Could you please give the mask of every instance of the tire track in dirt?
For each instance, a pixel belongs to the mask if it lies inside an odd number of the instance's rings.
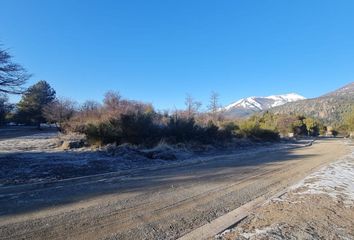
[[[99,236],[110,236],[114,238],[142,238],[146,236],[150,237],[175,238],[182,235],[191,229],[199,226],[207,221],[208,211],[218,210],[215,217],[224,212],[223,207],[228,206],[235,208],[246,201],[289,183],[291,178],[295,179],[314,168],[329,161],[328,157],[321,160],[317,159],[309,165],[306,160],[294,161],[290,160],[255,168],[249,168],[248,172],[244,173],[245,167],[236,167],[233,173],[241,175],[236,177],[230,173],[220,178],[209,179],[213,184],[203,187],[204,182],[196,177],[183,186],[184,182],[177,184],[175,189],[166,188],[170,183],[142,193],[134,196],[128,206],[120,205],[117,194],[117,200],[112,208],[105,206],[107,202],[102,195],[102,202],[96,206],[81,209],[79,204],[74,212],[63,212],[61,216],[55,215],[34,220],[33,229],[29,229],[31,225],[28,221],[21,221],[5,226],[0,222],[0,231],[10,234],[11,230],[19,230],[16,235],[7,235],[7,239],[18,239],[22,237],[29,239],[41,238],[62,239],[95,239]],[[168,225],[180,220],[183,215],[186,222],[176,226],[181,229],[172,229],[170,235],[163,235],[163,231],[169,231]],[[333,151],[334,148],[322,147],[322,152]],[[49,226],[45,225],[46,222],[53,225]],[[153,196],[158,192],[160,196]],[[195,217],[195,222],[191,222]],[[202,178],[206,176],[198,176]],[[147,233],[150,229],[151,233]]]

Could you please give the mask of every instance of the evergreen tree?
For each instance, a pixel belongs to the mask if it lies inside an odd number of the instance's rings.
[[[0,93],[0,126],[5,124],[5,122],[6,116],[10,113],[12,109],[12,105],[10,104],[9,104],[7,95],[3,94]]]
[[[351,110],[347,115],[345,118],[345,123],[346,127],[349,132],[354,132],[354,105]]]
[[[18,104],[18,118],[19,122],[30,124],[35,124],[39,127],[41,123],[46,121],[43,115],[43,111],[44,107],[51,103],[55,100],[55,96],[56,92],[47,82],[42,80],[30,87],[28,89],[22,96],[21,100]]]
[[[309,136],[318,136],[319,134],[319,125],[317,121],[315,119],[311,118],[306,118],[304,121]]]

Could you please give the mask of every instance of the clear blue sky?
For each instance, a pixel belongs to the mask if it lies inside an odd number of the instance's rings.
[[[302,1],[270,0],[189,1],[175,0],[148,1],[70,0],[1,0],[0,5],[0,41],[15,56],[15,60],[23,65],[34,75],[28,84],[45,79],[56,89],[58,96],[66,96],[81,102],[86,99],[101,100],[104,92],[110,89],[120,91],[122,95],[128,98],[150,102],[160,109],[178,107],[183,107],[185,95],[189,93],[206,105],[210,92],[214,90],[220,94],[221,104],[227,104],[242,97],[257,95],[261,96],[291,92],[295,92],[308,97],[314,97],[339,87],[354,80],[354,1],[350,0],[331,1],[321,0]]]

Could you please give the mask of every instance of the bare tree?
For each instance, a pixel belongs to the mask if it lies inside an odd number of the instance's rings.
[[[197,101],[195,101],[191,95],[187,94],[185,101],[186,109],[186,113],[188,118],[193,118],[198,111],[201,106],[201,103]]]
[[[213,91],[211,94],[208,107],[209,112],[212,118],[212,120],[216,121],[218,119],[219,111],[220,107],[221,107],[219,103],[219,94]]]
[[[58,128],[60,129],[63,123],[71,118],[75,112],[75,107],[76,103],[68,99],[60,98],[61,99],[57,99],[51,103],[50,103],[44,107],[43,112],[44,116],[47,121],[51,123],[55,123]]]
[[[22,86],[29,79],[31,75],[27,73],[27,71],[20,65],[12,62],[12,58],[9,54],[9,53],[4,50],[0,49],[0,92],[4,93],[13,94],[19,94],[23,93],[24,90]]]
[[[104,107],[110,112],[114,112],[114,113],[118,112],[121,104],[121,100],[122,100],[121,96],[119,92],[112,91],[108,91],[105,95],[104,100]]]
[[[81,105],[79,109],[78,116],[81,120],[84,120],[86,118],[95,118],[99,119],[101,117],[102,107],[100,103],[96,101],[92,100],[87,100]]]
[[[99,102],[92,100],[88,100],[86,101],[82,104],[80,109],[81,111],[85,111],[89,112],[91,111],[95,111],[99,110],[99,109],[101,106]]]

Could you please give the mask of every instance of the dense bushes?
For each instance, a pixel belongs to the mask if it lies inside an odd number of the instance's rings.
[[[124,99],[118,93],[110,92],[106,94],[103,104],[92,102],[86,102],[74,115],[71,119],[61,124],[63,132],[77,132],[84,133],[91,144],[98,144],[117,143],[115,144],[129,143],[137,145],[142,145],[153,146],[162,141],[173,144],[192,142],[196,142],[206,144],[210,144],[227,141],[234,137],[236,126],[234,123],[226,124],[221,123],[218,118],[207,113],[202,113],[198,112],[197,104],[190,99],[187,103],[187,111],[175,111],[172,115],[167,112],[161,113],[157,112],[153,109],[152,105]]]
[[[229,141],[235,138],[246,138],[258,141],[278,141],[281,135],[286,136],[292,133],[295,135],[318,135],[321,128],[321,124],[313,119],[299,116],[287,115],[277,115],[267,112],[261,115],[255,115],[245,120],[224,121],[220,118],[213,117],[208,113],[202,113],[188,109],[188,111],[175,111],[173,114],[156,112],[151,105],[123,99],[119,94],[110,92],[105,98],[103,104],[92,102],[86,102],[69,120],[62,124],[62,129],[67,132],[77,132],[84,133],[91,144],[96,144],[100,145],[104,144],[113,143],[119,144],[128,143],[136,145],[143,145],[151,147],[157,145],[160,141],[172,144],[193,142],[205,144],[212,144]]]
[[[239,122],[239,134],[245,137],[256,139],[267,140],[273,141],[279,139],[279,135],[286,137],[290,135],[299,136],[317,136],[320,134],[326,134],[326,127],[322,123],[315,119],[302,116],[281,114],[274,114],[266,112],[261,115],[255,115],[245,120]]]
[[[274,128],[267,126],[268,122],[264,122],[264,118],[259,118],[256,116],[254,116],[246,120],[240,122],[238,131],[239,135],[252,139],[258,140],[273,141],[279,140],[279,135],[278,131]]]
[[[350,111],[346,114],[345,114],[344,118],[344,122],[340,129],[342,133],[345,133],[348,137],[348,135],[354,138],[354,105],[353,105]]]
[[[346,128],[349,132],[354,132],[354,105],[351,110],[345,117],[345,122],[344,124]]]
[[[232,122],[218,126],[214,122],[210,121],[204,124],[197,123],[194,118],[187,118],[171,116],[163,123],[162,116],[157,113],[145,113],[137,112],[135,113],[125,113],[109,119],[103,119],[99,121],[87,123],[81,123],[85,126],[77,125],[75,129],[79,132],[84,133],[87,137],[90,143],[97,144],[118,143],[116,144],[129,143],[139,145],[141,144],[149,146],[153,146],[162,141],[173,144],[191,142],[198,142],[204,144],[212,144],[218,142],[224,142],[236,137],[240,138],[244,137],[256,140],[261,140],[274,141],[279,139],[278,132],[268,129],[261,128],[258,123],[248,121],[243,121],[240,126]]]
[[[221,128],[217,126],[211,121],[204,125],[196,123],[194,118],[170,118],[168,123],[162,132],[163,138],[167,140],[168,142],[173,143],[188,142],[193,141],[203,143],[212,143],[216,141],[224,141],[229,140],[232,136],[228,130]]]
[[[143,113],[131,113],[127,114],[121,114],[115,118],[111,118],[107,120],[102,120],[95,123],[91,123],[87,124],[83,127],[79,126],[75,126],[77,130],[85,134],[91,143],[105,144],[114,142],[117,143],[148,144],[148,143],[153,144],[160,140],[160,135],[161,129],[153,121],[153,117],[151,114]]]
[[[91,144],[97,144],[118,143],[116,144],[129,143],[139,145],[141,144],[149,146],[153,146],[157,144],[161,141],[165,141],[172,144],[179,143],[189,142],[212,143],[216,141],[224,141],[229,139],[233,136],[230,131],[225,129],[220,128],[211,122],[204,126],[197,124],[193,118],[182,118],[168,117],[167,125],[156,121],[161,116],[156,113],[126,113],[110,119],[93,122],[87,124],[83,123],[85,126],[76,126],[75,130],[85,134]]]
[[[176,143],[181,142],[192,141],[190,140],[198,138],[199,130],[193,118],[186,118],[170,117],[168,123],[164,129],[164,134],[163,134],[167,141]]]

